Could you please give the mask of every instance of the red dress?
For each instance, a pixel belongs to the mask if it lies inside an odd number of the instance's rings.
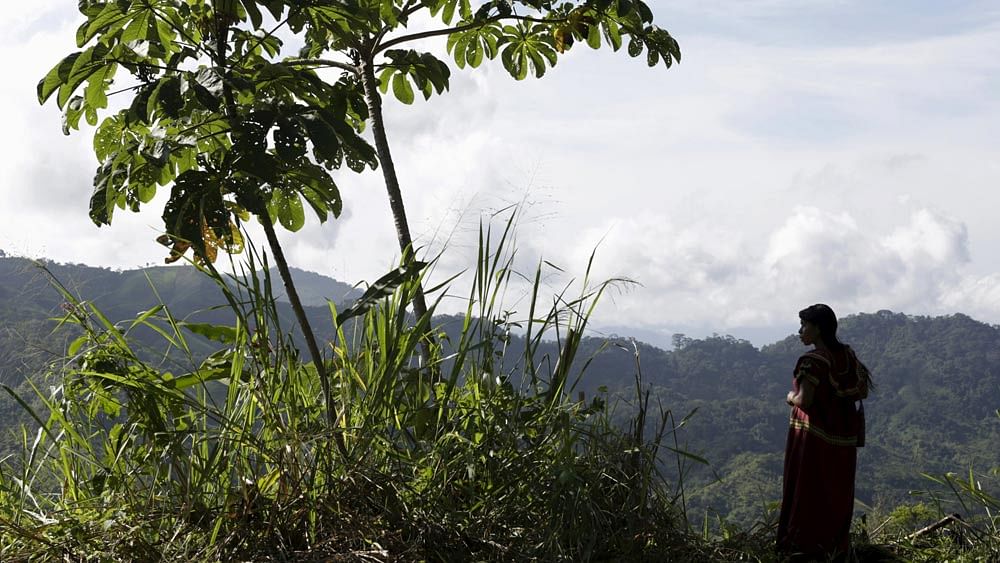
[[[853,510],[856,461],[856,448],[864,443],[863,415],[856,409],[855,402],[867,394],[866,382],[863,374],[867,371],[850,348],[845,346],[841,351],[813,350],[799,358],[794,372],[793,391],[798,392],[801,382],[808,379],[815,387],[814,400],[808,408],[793,407],[785,451],[783,493],[777,540],[780,551],[816,554],[846,553]]]

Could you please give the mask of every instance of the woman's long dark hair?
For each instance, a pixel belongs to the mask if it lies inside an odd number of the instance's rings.
[[[838,339],[837,334],[838,323],[836,315],[828,305],[822,304],[815,304],[804,309],[799,312],[799,318],[803,321],[811,323],[817,326],[820,332],[820,338],[827,347],[833,351],[841,351],[845,345]]]

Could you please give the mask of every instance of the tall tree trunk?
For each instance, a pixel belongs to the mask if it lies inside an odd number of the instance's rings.
[[[317,370],[321,383],[325,401],[328,419],[331,425],[335,422],[334,407],[329,381],[322,355],[296,289],[288,266],[269,215],[265,209],[262,222],[266,237],[290,303],[302,332],[308,350]]]
[[[377,88],[373,62],[370,58],[359,65],[363,89],[372,124],[372,129],[377,154],[381,166],[400,247],[404,257],[413,255],[415,251],[410,232],[398,180],[387,139],[382,111],[381,96]],[[427,306],[422,285],[419,285],[412,303],[415,317],[419,319],[427,315]],[[426,341],[422,341],[422,352],[425,365],[430,359],[430,350]]]
[[[333,428],[336,422],[335,409],[331,393],[329,377],[313,331],[307,318],[274,228],[271,216],[265,207],[261,210],[256,210],[259,214],[273,258],[278,268],[286,293],[299,325],[322,386],[330,428],[340,453],[346,457],[348,452],[342,436]],[[223,94],[227,118],[230,122],[231,129],[235,131],[239,129],[239,118],[234,98],[228,84],[229,70],[226,61],[228,31],[227,14],[216,14],[216,66],[225,78],[223,82]]]
[[[334,439],[341,454],[346,458],[348,451],[342,435],[335,428],[337,420],[335,404],[332,396],[329,377],[316,339],[303,307],[269,214],[265,209],[261,215],[262,223],[270,249],[288,298],[302,332],[303,337],[321,383],[327,416]]]

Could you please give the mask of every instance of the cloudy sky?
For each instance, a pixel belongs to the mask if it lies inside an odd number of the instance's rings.
[[[541,80],[516,83],[497,66],[454,72],[449,94],[410,106],[387,102],[388,129],[414,233],[421,244],[435,252],[448,242],[439,275],[470,266],[479,218],[513,203],[522,203],[517,264],[529,272],[542,257],[568,272],[547,280],[555,288],[581,272],[595,247],[597,277],[625,276],[641,284],[607,299],[595,319],[608,333],[628,327],[649,340],[667,342],[675,331],[697,336],[719,331],[764,344],[796,329],[796,312],[805,305],[825,301],[842,315],[886,309],[913,314],[965,313],[986,322],[1000,322],[1000,67],[1000,7],[994,2],[815,0],[651,0],[657,22],[680,41],[684,62],[671,69],[648,69],[639,58],[578,46]],[[139,214],[118,213],[112,226],[97,229],[86,216],[94,165],[88,130],[64,138],[55,106],[37,106],[35,82],[70,50],[78,17],[73,0],[40,0],[7,6],[0,28],[6,71],[0,86],[0,117],[7,128],[0,159],[0,247],[10,253],[120,268],[161,262],[165,250],[154,241],[161,227],[157,206]],[[346,205],[342,218],[283,237],[292,264],[351,283],[375,279],[391,265],[397,248],[380,173],[337,175]]]

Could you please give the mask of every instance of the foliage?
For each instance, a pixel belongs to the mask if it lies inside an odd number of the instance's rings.
[[[908,492],[926,487],[919,472],[942,474],[971,466],[989,468],[998,464],[994,446],[1000,438],[1000,422],[995,413],[1000,400],[997,372],[1000,329],[960,315],[932,318],[884,312],[846,316],[841,323],[841,337],[853,346],[875,375],[879,389],[865,402],[868,425],[868,445],[859,452],[857,487],[858,510],[885,513],[914,499]],[[787,429],[787,408],[783,402],[795,360],[804,349],[794,336],[760,350],[729,336],[693,340],[670,352],[654,351],[643,353],[645,375],[658,394],[680,413],[698,409],[683,433],[693,450],[713,463],[710,471],[696,467],[687,481],[696,513],[718,513],[743,526],[763,517],[764,507],[780,498],[781,454]],[[604,359],[597,357],[583,388],[602,384],[614,391],[622,386]]]
[[[316,0],[109,0],[81,0],[78,7],[87,20],[77,30],[78,51],[65,57],[37,83],[41,104],[53,96],[64,111],[64,132],[78,128],[81,116],[94,126],[111,93],[134,92],[130,106],[103,120],[93,138],[99,164],[89,213],[96,225],[110,224],[115,208],[136,210],[153,199],[159,186],[172,185],[162,216],[166,233],[157,240],[172,249],[166,262],[177,261],[192,247],[196,263],[213,264],[219,251],[240,253],[244,244],[239,223],[254,215],[262,223],[271,252],[289,297],[309,353],[319,373],[329,417],[333,417],[330,378],[273,226],[276,221],[293,232],[304,226],[303,198],[322,220],[343,210],[339,190],[329,172],[345,163],[358,173],[381,162],[400,247],[404,258],[415,252],[387,139],[376,81],[384,94],[391,83],[395,96],[406,104],[414,100],[411,80],[426,97],[447,90],[450,70],[432,54],[392,48],[435,36],[449,35],[448,47],[460,67],[499,57],[512,76],[523,80],[530,66],[539,78],[577,38],[598,49],[602,37],[617,51],[627,36],[629,54],[634,57],[646,50],[649,67],[662,60],[667,67],[680,58],[678,43],[665,31],[652,24],[653,14],[642,0],[588,0],[579,3],[544,0],[495,0],[473,8],[468,0],[348,0],[341,3]],[[303,44],[300,57],[284,57],[277,31],[286,26]],[[446,27],[413,34],[402,33],[412,17],[440,17]],[[119,66],[130,72],[137,85],[111,92]],[[416,317],[428,315],[423,288],[419,284],[412,300]],[[326,67],[345,71],[335,83],[326,82],[314,69]],[[358,136],[371,117],[375,148]],[[329,51],[346,60],[316,59]],[[429,343],[424,343],[424,363],[429,362]],[[451,27],[457,9],[458,23]]]
[[[591,0],[558,2],[551,0],[490,0],[475,6],[468,0],[363,0],[359,2],[303,4],[301,15],[292,8],[288,19],[293,30],[305,27],[303,57],[290,62],[316,67],[343,69],[345,78],[367,102],[376,151],[380,162],[401,253],[406,255],[417,250],[411,235],[382,112],[382,96],[390,90],[401,103],[412,104],[417,90],[425,99],[449,89],[450,70],[447,64],[426,50],[426,40],[447,35],[446,48],[459,68],[478,67],[485,60],[499,58],[505,71],[519,81],[531,74],[539,78],[579,39],[596,49],[604,42],[617,51],[627,37],[629,56],[636,57],[645,52],[650,67],[662,60],[666,68],[680,59],[679,46],[669,33],[653,24],[653,13],[642,0]],[[428,311],[422,288],[418,287],[413,303],[415,316],[422,316]],[[412,20],[431,29],[411,33],[408,29]]]
[[[304,222],[302,198],[322,221],[339,214],[342,206],[338,189],[328,172],[345,162],[354,170],[377,166],[372,148],[357,135],[367,115],[365,106],[343,82],[326,83],[310,70],[283,63],[279,57],[282,42],[266,27],[257,3],[232,0],[185,2],[161,0],[148,2],[88,1],[79,3],[86,20],[77,31],[78,51],[66,56],[37,84],[40,103],[54,96],[64,115],[64,131],[79,128],[81,118],[97,127],[99,111],[106,109],[116,74],[122,69],[130,73],[131,104],[102,120],[94,135],[94,150],[99,161],[89,213],[96,225],[110,224],[116,208],[136,210],[153,199],[159,186],[172,185],[163,216],[167,244],[173,245],[172,261],[193,244],[199,257],[212,260],[219,248],[237,253],[243,245],[236,221],[253,213],[264,221],[278,221],[289,230],[298,230]],[[286,2],[265,2],[277,19],[286,8]]]
[[[926,318],[884,312],[846,317],[842,323],[843,338],[856,348],[878,378],[879,390],[867,403],[870,443],[859,454],[858,496],[875,527],[895,508],[915,501],[908,492],[927,488],[919,470],[936,476],[972,466],[988,469],[997,464],[994,453],[1000,422],[992,411],[998,403],[993,355],[1000,345],[997,329],[962,316]],[[788,421],[782,399],[788,383],[788,371],[802,347],[791,338],[759,350],[733,338],[690,339],[685,347],[668,352],[638,343],[645,383],[652,386],[652,403],[662,402],[681,416],[698,409],[679,433],[680,447],[697,453],[712,463],[710,469],[695,463],[686,473],[688,513],[694,525],[701,527],[705,513],[722,515],[733,524],[747,526],[766,515],[766,507],[780,498],[781,452]],[[233,325],[236,317],[217,308],[210,282],[189,268],[157,268],[140,272],[121,272],[48,264],[50,269],[101,308],[116,323],[159,304],[148,290],[147,274],[177,317],[188,321]],[[43,372],[62,346],[48,335],[53,325],[41,319],[61,313],[59,296],[31,281],[30,267],[24,275],[14,275],[26,262],[8,258],[0,261],[3,276],[0,291],[14,292],[0,303],[4,312],[0,354],[11,360],[3,363],[4,384],[22,387],[22,396],[31,396],[22,374]],[[599,387],[607,387],[610,401],[633,396],[632,357],[599,338],[582,337],[577,354],[588,359],[586,372],[573,389],[589,398],[600,396]],[[171,370],[178,366],[163,363],[164,340],[151,331],[133,330],[137,355]],[[435,324],[450,337],[440,344],[445,355],[455,353],[453,342],[459,342],[466,317],[435,316]],[[309,308],[309,315],[322,340],[333,340],[328,308]],[[21,410],[13,400],[0,398],[6,437]],[[516,327],[509,333],[495,333],[507,350],[523,350],[525,343]],[[555,343],[543,339],[533,342],[536,357],[559,357]],[[217,350],[190,333],[187,338],[198,360]],[[513,355],[508,352],[501,373],[510,373],[516,386],[522,372]],[[315,294],[343,295],[347,286],[321,287],[318,279],[309,286]],[[277,314],[286,328],[292,324],[291,312],[281,303]],[[676,483],[678,475],[672,461],[660,469]],[[490,295],[476,296],[477,303],[493,299]],[[49,383],[40,378],[32,379],[44,389]],[[478,307],[469,314],[478,319]]]
[[[354,171],[377,167],[376,151],[359,136],[369,116],[374,91],[365,91],[361,74],[378,72],[380,88],[408,104],[414,100],[414,87],[425,97],[447,90],[450,72],[446,64],[428,53],[394,48],[429,36],[448,35],[448,48],[459,68],[499,57],[509,74],[521,80],[531,71],[538,77],[578,40],[597,48],[603,41],[617,51],[626,39],[631,57],[646,52],[649,66],[680,60],[678,45],[667,32],[652,24],[652,13],[642,0],[597,0],[578,3],[531,0],[487,2],[474,8],[468,0],[405,1],[391,0],[354,0],[334,3],[305,0],[154,0],[141,2],[88,0],[78,3],[86,20],[76,31],[78,50],[64,57],[37,84],[39,102],[53,98],[64,113],[64,132],[79,128],[81,119],[96,127],[93,146],[99,162],[89,213],[96,225],[110,224],[116,209],[136,209],[152,200],[160,186],[172,186],[163,214],[166,244],[173,246],[170,260],[176,260],[193,244],[198,258],[212,261],[219,249],[236,253],[243,247],[237,223],[252,213],[266,223],[277,221],[294,232],[304,225],[303,199],[322,222],[342,209],[340,193],[329,172],[345,164]],[[301,57],[285,57],[277,31],[285,26],[304,42]],[[436,17],[446,26],[424,33],[398,34],[423,13]],[[100,120],[112,94],[132,92],[129,106]],[[330,83],[314,69],[329,66],[346,71]],[[126,88],[112,91],[121,70],[129,74]],[[343,61],[316,59],[328,51],[344,56]]]
[[[585,403],[569,399],[565,383],[576,365],[572,334],[581,334],[604,285],[585,286],[577,297],[568,295],[548,312],[539,307],[523,318],[490,297],[502,295],[513,257],[487,234],[469,296],[469,309],[485,315],[467,315],[447,358],[435,347],[433,361],[449,368],[443,381],[415,361],[417,344],[431,327],[429,316],[407,324],[404,309],[419,281],[406,275],[369,294],[368,306],[351,308],[359,320],[351,330],[337,325],[330,367],[339,414],[333,423],[326,416],[316,367],[301,361],[270,298],[270,276],[252,247],[244,271],[228,287],[234,325],[185,324],[164,303],[123,322],[111,322],[93,303],[81,302],[60,285],[67,305],[63,322],[83,335],[71,343],[52,394],[38,392],[45,406],[32,412],[39,424],[37,432],[25,430],[21,454],[0,464],[0,558],[51,561],[68,559],[143,560],[291,559],[369,556],[404,560],[509,559],[577,560],[667,554],[686,532],[656,469],[662,435],[623,432],[611,424],[602,400]],[[145,325],[188,360],[186,369],[165,369],[143,359],[133,347],[131,330]],[[502,335],[515,318],[541,341],[560,334],[557,363],[531,349],[511,351]],[[193,332],[217,338],[224,347],[201,361],[195,358],[188,341]],[[524,390],[496,367],[511,353],[535,384]]]

